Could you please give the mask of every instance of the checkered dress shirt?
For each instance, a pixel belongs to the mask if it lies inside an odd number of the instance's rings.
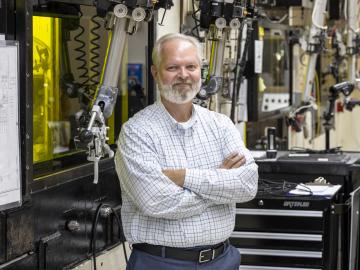
[[[179,123],[174,120],[160,101],[141,111],[123,125],[118,142],[118,150],[115,157],[116,168],[120,181],[122,193],[122,220],[124,232],[127,240],[130,244],[137,243],[144,243],[176,247],[190,247],[216,244],[227,239],[233,231],[235,223],[235,203],[251,200],[256,195],[258,176],[257,166],[251,154],[245,147],[239,133],[229,118],[224,115],[210,111],[197,105],[193,105],[192,119],[185,123]],[[219,169],[224,159],[233,152],[237,152],[246,156],[246,164],[237,169]],[[186,173],[184,187],[179,187],[162,173],[162,169],[185,169]]]

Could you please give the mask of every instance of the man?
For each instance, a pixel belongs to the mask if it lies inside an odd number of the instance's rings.
[[[180,34],[169,34],[159,39],[154,46],[152,74],[156,81],[161,95],[161,100],[139,112],[124,125],[120,134],[115,160],[122,191],[122,219],[124,232],[127,240],[132,245],[133,249],[127,268],[129,270],[178,270],[195,269],[238,270],[240,262],[240,255],[237,249],[229,244],[228,239],[234,228],[235,220],[235,203],[251,200],[256,194],[258,177],[257,166],[248,150],[244,146],[239,133],[228,117],[192,104],[192,100],[199,90],[201,84],[200,69],[201,57],[199,44],[196,39]]]

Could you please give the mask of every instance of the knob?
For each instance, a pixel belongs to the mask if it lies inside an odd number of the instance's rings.
[[[238,18],[235,18],[231,20],[229,24],[231,29],[239,29],[241,25],[241,24]]]
[[[134,21],[139,22],[144,20],[146,16],[146,12],[143,8],[139,7],[135,8],[132,12],[132,16]]]
[[[218,29],[222,29],[226,27],[226,19],[221,17],[220,17],[215,20],[215,24]]]
[[[110,207],[103,207],[102,209],[101,207],[100,213],[102,217],[108,217],[111,213],[112,211]]]
[[[126,16],[128,12],[128,11],[127,7],[123,4],[117,4],[114,8],[114,13],[116,17],[121,18],[126,17]]]
[[[84,143],[88,143],[92,141],[93,139],[93,133],[91,131],[87,130],[82,130],[84,131],[81,131],[79,135],[80,141]]]
[[[66,227],[69,231],[73,232],[75,231],[79,231],[80,229],[80,223],[79,225],[78,221],[74,220],[71,220],[66,223]]]

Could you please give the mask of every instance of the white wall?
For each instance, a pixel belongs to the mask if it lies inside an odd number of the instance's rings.
[[[176,33],[180,32],[180,1],[173,1],[174,5],[171,9],[166,11],[165,17],[163,23],[163,27],[158,24],[157,25],[156,30],[156,34],[157,38],[159,38],[164,35],[170,33]],[[164,11],[165,10],[161,9],[158,14],[158,21],[160,24],[163,15]]]
[[[147,53],[148,31],[148,24],[143,22],[139,24],[138,31],[132,35],[129,35],[128,44],[128,63],[131,63],[142,64],[142,67],[143,85],[142,85],[147,92],[147,69],[146,65]]]
[[[336,139],[336,145],[342,146],[342,150],[353,151],[360,151],[360,107],[358,106],[351,111],[352,112],[346,111],[340,113],[336,113],[335,117]]]
[[[173,1],[174,5],[171,9],[166,11],[165,17],[163,22],[163,26],[157,24],[156,31],[156,39],[160,38],[160,37],[169,33],[176,33],[180,32],[180,1]],[[163,15],[164,11],[165,10],[161,9],[158,14],[158,21],[160,24]],[[156,100],[160,100],[160,94],[157,88],[156,93]]]
[[[147,23],[143,22],[139,24],[138,30],[135,34],[131,35],[129,35],[129,41],[128,56],[129,62],[136,63],[145,63],[146,61],[147,39],[147,35],[148,27]]]
[[[341,149],[345,151],[360,151],[360,107],[358,106],[351,111],[337,112],[334,116],[334,128],[330,130],[330,148],[341,146]],[[289,149],[296,146],[297,147],[307,148],[319,150],[325,150],[325,132],[315,138],[311,141],[304,138],[303,132],[298,133],[293,131],[289,127]]]

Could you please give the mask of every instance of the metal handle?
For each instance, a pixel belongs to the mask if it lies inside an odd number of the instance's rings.
[[[236,231],[231,234],[231,237],[238,238],[262,239],[284,240],[308,241],[312,241],[321,242],[322,240],[322,235],[318,234],[302,234],[282,233],[278,233],[256,232],[238,232]]]
[[[307,217],[323,217],[323,213],[322,211],[318,211],[298,210],[286,210],[266,209],[253,209],[241,208],[237,208],[236,210],[236,214],[250,215],[271,216],[286,216]]]
[[[239,252],[243,255],[258,255],[265,256],[286,257],[291,257],[312,258],[322,258],[322,253],[320,250],[319,252],[315,251],[292,250],[283,250],[263,249],[248,249],[238,248]]]

